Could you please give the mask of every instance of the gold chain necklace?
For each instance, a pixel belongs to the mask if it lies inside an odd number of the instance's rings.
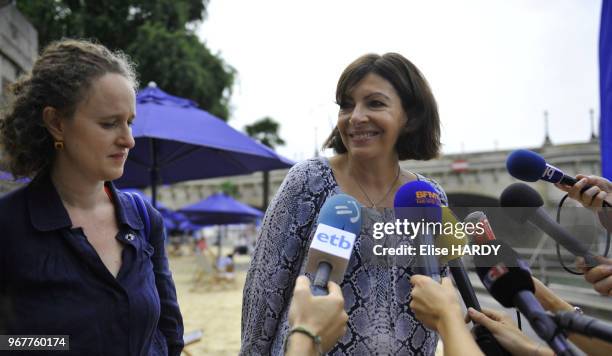
[[[357,184],[359,188],[371,205],[370,209],[371,208],[377,209],[377,205],[383,202],[387,197],[392,190],[399,177],[399,175],[401,170],[399,166],[398,165],[397,173],[394,179],[385,195],[378,202],[374,203],[370,198],[361,185],[357,179],[354,179]]]

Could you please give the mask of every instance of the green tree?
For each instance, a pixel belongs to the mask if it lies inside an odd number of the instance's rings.
[[[198,40],[192,30],[205,19],[209,0],[64,0],[30,1],[23,0],[17,2],[18,9],[28,17],[37,30],[39,37],[39,46],[42,48],[52,41],[67,37],[94,39],[112,49],[120,49],[126,51],[137,64],[141,85],[145,85],[150,81],[154,81],[163,89],[174,95],[189,98],[198,103],[200,107],[225,120],[229,117],[228,103],[236,71],[228,65],[217,55],[212,54],[208,48]]]
[[[249,136],[254,138],[263,144],[273,149],[280,145],[284,145],[285,141],[280,137],[278,132],[280,128],[280,124],[273,119],[269,117],[265,117],[249,125],[245,126],[245,131]]]
[[[249,125],[245,126],[245,130],[248,135],[259,141],[263,144],[273,149],[279,145],[284,145],[285,141],[279,135],[280,124],[270,117],[265,117]],[[269,172],[264,170],[263,175],[263,183],[262,181],[263,194],[262,209],[266,210],[268,205],[269,185]]]
[[[221,183],[219,190],[223,193],[227,195],[235,198],[239,198],[240,195],[238,186],[234,183],[228,180]]]

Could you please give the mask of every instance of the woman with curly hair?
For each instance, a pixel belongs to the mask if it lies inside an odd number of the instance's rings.
[[[129,196],[117,190],[111,181],[121,177],[128,152],[135,144],[130,127],[135,117],[135,91],[137,87],[133,66],[124,54],[111,51],[101,45],[79,40],[63,40],[49,45],[35,63],[31,73],[18,80],[12,87],[12,99],[0,122],[0,140],[6,165],[15,177],[33,177],[30,184],[0,198],[0,334],[20,335],[69,335],[69,350],[65,355],[179,355],[183,346],[183,328],[174,285],[164,249],[165,234],[160,213],[146,204],[150,227]]]

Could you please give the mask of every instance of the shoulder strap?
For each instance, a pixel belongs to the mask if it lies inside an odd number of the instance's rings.
[[[140,216],[143,220],[145,233],[145,235],[148,242],[150,234],[150,221],[147,209],[145,204],[141,196],[135,193],[125,192],[131,199],[132,205],[136,208]]]

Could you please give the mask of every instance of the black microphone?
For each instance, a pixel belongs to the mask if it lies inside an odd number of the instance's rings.
[[[502,193],[500,197],[500,206],[511,209],[504,209],[505,213],[517,222],[522,223],[528,221],[544,232],[573,254],[576,256],[584,257],[586,265],[590,268],[599,264],[583,243],[571,235],[567,230],[552,219],[542,207],[543,203],[541,196],[534,189],[523,183],[514,183],[506,188]]]
[[[508,308],[515,307],[526,317],[533,329],[541,339],[545,341],[557,355],[575,355],[567,341],[552,318],[544,309],[534,295],[535,287],[529,270],[525,262],[521,260],[513,249],[498,239],[496,242],[486,242],[490,244],[496,244],[500,246],[498,256],[480,255],[475,255],[474,260],[479,277],[489,292],[499,303]]]
[[[557,312],[553,317],[559,326],[568,331],[579,333],[590,337],[594,337],[609,342],[612,340],[612,325],[601,321],[594,318],[571,311],[565,311],[561,312]]]

